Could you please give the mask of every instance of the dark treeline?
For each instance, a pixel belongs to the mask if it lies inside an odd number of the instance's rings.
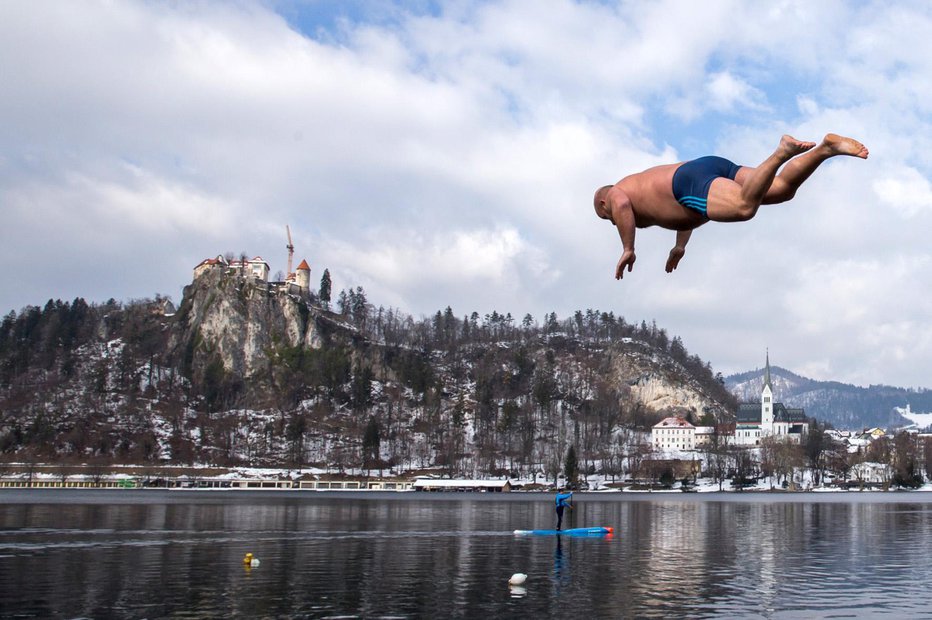
[[[161,314],[162,305],[166,300],[158,296],[153,300],[133,301],[124,305],[112,299],[101,305],[89,304],[80,297],[70,303],[59,300],[49,300],[44,307],[28,306],[18,313],[10,311],[0,324],[0,385],[7,387],[23,374],[30,374],[33,379],[37,378],[35,371],[43,371],[69,378],[75,370],[76,352],[83,347],[119,339],[123,345],[120,353],[125,359],[125,370],[128,376],[137,359],[156,355],[162,350],[164,343],[163,325],[151,317]]]
[[[339,305],[340,313],[350,319],[368,336],[389,346],[402,346],[429,352],[455,353],[459,348],[496,343],[518,344],[535,342],[543,338],[550,342],[569,339],[581,342],[608,344],[628,339],[637,341],[668,355],[717,400],[728,404],[735,401],[724,385],[724,379],[720,373],[713,373],[711,365],[696,355],[690,355],[680,337],[670,335],[654,322],[629,323],[613,313],[589,309],[576,311],[573,316],[562,320],[553,312],[545,315],[540,323],[531,314],[525,314],[519,323],[509,313],[501,314],[496,311],[481,316],[477,311],[458,319],[451,307],[418,321],[403,312],[382,307],[374,308],[367,303],[364,291],[360,287],[354,291],[341,291]]]
[[[654,323],[631,324],[613,313],[588,309],[561,321],[553,311],[538,321],[528,314],[518,321],[509,313],[468,314],[459,318],[450,307],[418,320],[403,312],[369,304],[362,288],[340,291],[334,314],[356,327],[364,338],[347,347],[328,347],[319,351],[289,350],[282,355],[291,374],[280,384],[300,386],[290,394],[291,404],[322,397],[365,415],[348,424],[351,434],[363,437],[362,454],[377,440],[387,457],[386,464],[413,460],[422,465],[445,465],[451,473],[527,471],[535,467],[550,475],[559,469],[565,450],[574,447],[583,470],[619,464],[633,441],[640,441],[644,453],[643,434],[663,416],[681,412],[695,423],[715,424],[716,417],[691,411],[653,411],[642,406],[623,382],[613,375],[612,361],[623,349],[640,349],[670,361],[677,380],[690,379],[707,395],[732,411],[737,402],[708,364],[688,352],[679,337],[671,337]],[[294,427],[317,428],[325,415],[312,412],[295,413],[301,418]],[[361,343],[378,343],[376,352],[361,353]],[[371,392],[372,380],[384,388],[376,395]],[[301,453],[301,446],[292,446],[291,453]]]
[[[25,446],[36,456],[53,457],[66,453],[147,458],[156,456],[155,438],[139,430],[149,425],[141,419],[140,397],[155,396],[151,386],[162,383],[168,388],[176,383],[172,354],[166,353],[167,329],[162,313],[166,300],[157,295],[153,300],[136,300],[123,304],[112,299],[102,304],[89,304],[80,297],[69,303],[51,299],[42,307],[28,306],[17,313],[9,312],[0,324],[0,453],[14,452]],[[114,420],[113,398],[119,399],[121,418]],[[161,367],[166,370],[164,383],[151,375]]]

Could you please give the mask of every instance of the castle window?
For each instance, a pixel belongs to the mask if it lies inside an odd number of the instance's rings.
[[[763,402],[764,401],[765,403],[769,403],[771,399],[770,396],[764,396]]]

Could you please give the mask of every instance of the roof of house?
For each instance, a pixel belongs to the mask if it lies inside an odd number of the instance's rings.
[[[675,416],[665,418],[653,426],[653,428],[696,428],[684,418]]]
[[[808,421],[803,408],[792,408],[786,407],[781,403],[776,403],[774,406],[774,420],[778,422],[797,423],[801,423],[808,422]]]
[[[301,263],[298,265],[297,270],[305,270],[310,271],[310,268],[306,260],[302,259]]]
[[[221,256],[217,256],[216,258],[209,258],[205,259],[198,264],[195,269],[202,266],[209,265],[226,264],[226,260]]]
[[[746,424],[750,423],[757,424],[761,423],[761,405],[756,403],[740,403],[736,415],[736,422],[740,424]]]
[[[426,487],[433,488],[503,488],[510,484],[509,480],[485,480],[463,479],[448,479],[420,478],[414,481],[414,488],[422,488]]]
[[[791,423],[804,423],[808,421],[804,409],[798,408],[789,408],[781,403],[774,403],[773,408],[774,422]],[[739,405],[736,415],[736,421],[740,424],[761,424],[761,405],[756,403],[743,403]]]

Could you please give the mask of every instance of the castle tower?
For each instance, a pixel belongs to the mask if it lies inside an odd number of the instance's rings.
[[[769,349],[766,356],[764,383],[761,396],[761,432],[762,436],[773,434],[774,413],[773,406],[773,392],[771,382],[771,374],[769,362]]]
[[[310,268],[306,261],[307,260],[302,260],[295,272],[295,284],[303,290],[309,290],[310,278]]]

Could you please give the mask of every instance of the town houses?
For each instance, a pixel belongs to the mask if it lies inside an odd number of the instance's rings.
[[[764,437],[775,437],[798,444],[803,442],[808,431],[808,420],[803,409],[786,407],[783,403],[774,402],[768,351],[766,358],[763,385],[759,403],[743,403],[739,405],[733,429],[722,424],[721,429],[727,428],[728,444],[750,447],[759,446]],[[707,444],[715,429],[711,427],[697,427],[682,417],[675,416],[665,418],[652,427],[652,445],[658,449],[695,450]]]

